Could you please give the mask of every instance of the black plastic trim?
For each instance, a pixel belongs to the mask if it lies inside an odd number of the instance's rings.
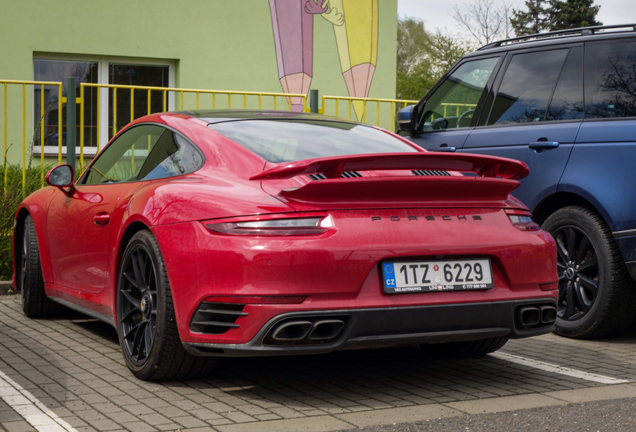
[[[108,316],[68,301],[55,297],[49,296],[48,299],[55,302],[60,304],[68,308],[86,315],[92,318],[94,318],[111,325],[116,328],[114,318]]]
[[[193,333],[210,334],[223,334],[231,329],[241,327],[235,322],[241,317],[248,316],[248,313],[243,312],[245,305],[237,303],[228,303],[203,301],[197,308],[190,321],[190,329]]]
[[[630,275],[635,282],[636,280],[636,261],[632,261],[630,262],[625,262],[625,265]]]
[[[625,237],[632,236],[636,236],[636,229],[630,229],[628,230],[616,231],[612,233],[615,238]]]
[[[569,29],[553,31],[522,36],[500,40],[483,46],[477,51],[484,51],[495,48],[502,47],[506,47],[516,43],[561,40],[564,38],[599,35],[628,33],[636,31],[636,24],[614,24],[616,25],[596,26],[592,26]],[[601,30],[622,29],[623,27],[625,31],[607,32],[596,33],[596,30]],[[630,26],[632,30],[627,30]]]
[[[556,308],[556,301],[550,297],[544,298],[498,302],[465,303],[461,304],[321,311],[290,312],[274,317],[263,326],[252,340],[244,344],[184,343],[185,349],[192,354],[202,356],[210,355],[229,357],[242,357],[316,354],[341,350],[398,346],[428,343],[439,343],[476,340],[494,337],[522,338],[549,333],[555,329],[554,324],[543,325],[527,329],[521,328],[516,321],[517,307],[526,305],[531,306],[551,305]],[[348,317],[348,322],[336,339],[327,343],[312,345],[296,345],[278,346],[266,345],[265,339],[272,328],[282,321],[292,319],[328,318],[333,316]]]
[[[416,170],[411,170],[412,174],[418,176],[448,176],[452,175],[447,171],[443,170],[432,170],[418,169]]]

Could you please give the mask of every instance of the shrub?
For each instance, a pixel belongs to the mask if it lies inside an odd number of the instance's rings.
[[[0,280],[10,280],[13,273],[12,252],[12,231],[15,214],[18,206],[23,199],[31,193],[42,187],[42,178],[51,167],[27,167],[26,172],[26,180],[23,188],[22,165],[12,165],[0,166]],[[4,189],[5,167],[7,176],[6,192]]]

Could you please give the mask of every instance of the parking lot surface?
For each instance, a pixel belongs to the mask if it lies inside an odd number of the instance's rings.
[[[320,356],[224,359],[207,379],[176,382],[146,382],[135,379],[125,366],[114,329],[103,323],[76,315],[57,319],[30,320],[21,313],[19,296],[0,297],[0,430],[8,432],[34,431],[69,432],[130,430],[139,432],[159,430],[204,431],[329,431],[453,417],[563,405],[569,403],[636,397],[636,357],[634,351],[636,332],[628,332],[613,338],[594,341],[578,341],[551,335],[509,342],[499,353],[474,359],[446,360],[426,360],[418,348],[338,352]]]

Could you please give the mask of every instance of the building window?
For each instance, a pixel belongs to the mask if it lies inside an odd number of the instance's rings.
[[[169,66],[153,66],[118,63],[108,63],[108,83],[116,85],[150,86],[155,87],[170,87],[169,80]],[[117,132],[131,120],[131,103],[130,90],[119,90],[117,97],[117,122],[113,121],[114,111],[114,104],[113,90],[109,89],[109,117],[108,136],[110,140]],[[150,101],[150,111],[147,90],[133,96],[133,115],[137,118],[149,113],[163,111],[163,92],[151,92]]]
[[[86,83],[162,87],[174,87],[174,65],[169,61],[160,62],[141,60],[123,60],[103,58],[95,59],[64,59],[52,58],[34,58],[34,81],[54,81],[63,83],[63,97],[66,97],[66,78],[72,76],[76,78],[77,85],[76,94],[80,96],[80,83]],[[130,89],[118,89],[116,97],[112,88],[101,88],[98,107],[97,88],[87,87],[84,93],[84,107],[77,106],[76,119],[77,128],[75,132],[77,145],[79,146],[80,128],[80,109],[84,109],[84,156],[96,155],[98,142],[100,149],[123,127],[131,121],[131,115],[137,118],[147,114],[164,110],[163,92],[151,92],[150,102],[147,91],[133,93],[132,99]],[[43,150],[46,156],[56,156],[58,152],[58,88],[53,86],[44,86],[44,116],[42,116],[42,97],[40,87],[35,85],[34,96],[34,131],[39,131],[38,124],[44,128],[44,148],[42,145],[39,132],[34,134],[34,154],[39,155]],[[63,153],[66,154],[66,105],[62,105],[62,139]],[[172,100],[166,100],[166,109],[173,109]]]

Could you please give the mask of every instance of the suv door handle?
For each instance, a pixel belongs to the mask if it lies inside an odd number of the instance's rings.
[[[107,213],[99,213],[94,216],[94,222],[96,225],[103,226],[107,225],[111,216]]]
[[[443,152],[456,152],[456,147],[447,147],[449,146],[445,143],[443,143],[434,151]]]
[[[559,147],[559,142],[539,141],[535,142],[533,142],[528,145],[529,148],[534,150],[538,152],[541,152],[545,150],[557,148]]]

